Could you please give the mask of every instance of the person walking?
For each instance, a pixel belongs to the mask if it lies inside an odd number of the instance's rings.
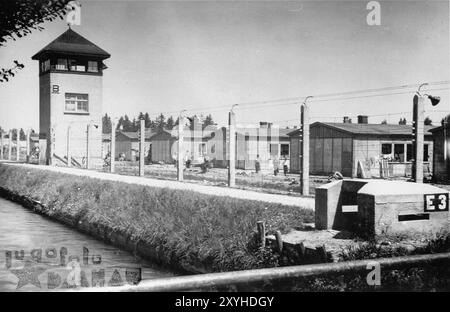
[[[259,173],[260,169],[260,158],[258,153],[256,160],[255,161],[255,169],[256,173]]]
[[[278,156],[274,156],[273,162],[273,166],[274,174],[276,177],[279,171],[279,161]]]
[[[192,160],[191,162],[191,157],[189,151],[186,151],[184,159],[185,164],[186,168],[190,168],[191,164]]]
[[[288,161],[286,156],[284,157],[283,166],[284,176],[287,176],[288,168]]]

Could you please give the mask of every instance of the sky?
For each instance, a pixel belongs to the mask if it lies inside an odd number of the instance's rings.
[[[160,113],[177,115],[181,110],[188,110],[187,115],[211,112],[216,122],[223,124],[227,122],[227,112],[233,104],[397,86],[449,80],[449,1],[379,1],[381,9],[381,25],[367,25],[367,1],[110,1],[81,1],[81,25],[71,28],[111,54],[105,62],[108,67],[103,76],[103,112],[115,117],[127,114],[132,120],[141,110],[155,116]],[[18,127],[39,129],[39,90],[38,63],[30,57],[67,29],[66,20],[43,23],[43,32],[35,31],[29,35],[0,48],[0,66],[7,67],[17,58],[26,67],[7,83],[0,83],[0,126],[6,129]],[[343,116],[369,115],[369,123],[378,123],[384,119],[396,124],[402,116],[411,121],[413,88],[410,93],[406,94],[310,102],[311,121],[341,122]],[[250,106],[240,105],[235,109],[237,122],[243,124],[267,121],[284,126],[298,124],[299,104],[293,103],[286,105]],[[437,123],[450,109],[448,85],[443,84],[432,88],[448,88],[429,92],[442,97],[441,103],[437,107],[426,106],[426,114]]]

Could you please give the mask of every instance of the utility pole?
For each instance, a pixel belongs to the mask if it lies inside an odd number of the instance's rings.
[[[443,126],[444,144],[444,160],[446,161],[447,167],[447,171],[449,172],[448,177],[449,179],[450,177],[450,157],[449,152],[448,152],[450,148],[449,148],[447,140],[447,134],[449,127],[449,122],[450,116],[446,116],[444,119]]]
[[[301,149],[300,158],[300,189],[302,195],[309,195],[309,152],[310,148],[309,139],[309,109],[307,105],[307,100],[313,97],[311,96],[307,96],[301,106],[300,111],[300,119],[301,123],[300,130],[300,136],[301,144],[300,151]]]
[[[16,134],[17,132],[16,139],[16,161],[19,162],[20,160],[20,133],[19,129],[16,129]]]
[[[228,186],[231,187],[235,187],[235,172],[236,150],[236,137],[235,122],[236,124],[235,116],[236,118],[233,108],[238,105],[236,104],[234,105],[233,105],[231,110],[229,113],[229,136],[228,145],[229,143],[228,149],[229,153],[228,168]]]
[[[54,129],[52,126],[49,130],[49,133],[47,141],[47,163],[50,167],[53,163],[54,143],[55,138]]]
[[[146,120],[142,119],[140,121],[140,140],[139,151],[140,155],[139,162],[139,176],[143,177],[145,172],[145,125],[145,121]]]
[[[413,99],[413,162],[412,166],[413,180],[417,183],[423,183],[423,165],[424,143],[424,102],[425,98],[416,94]]]
[[[71,167],[71,161],[70,144],[70,137],[71,129],[71,125],[69,125],[67,129],[67,152],[66,150],[67,158],[67,167]]]
[[[111,136],[110,155],[110,172],[113,173],[115,172],[115,141],[116,137],[115,135],[116,123],[115,119],[111,121]]]
[[[87,127],[87,136],[86,153],[86,169],[89,169],[90,167],[90,138],[91,124],[88,124]]]
[[[9,138],[8,153],[8,160],[11,161],[12,159],[12,132],[10,129],[9,134]]]
[[[30,157],[30,129],[28,129],[26,133],[26,162],[29,163]]]
[[[4,157],[4,152],[3,150],[4,146],[3,135],[3,131],[4,130],[0,129],[0,159],[3,159]]]
[[[422,83],[419,87],[413,99],[413,150],[412,173],[412,179],[417,183],[423,183],[423,169],[424,147],[424,130],[425,108],[425,104],[428,99],[431,101],[432,106],[436,106],[440,101],[440,97],[424,94],[419,93],[421,88],[429,83]]]
[[[183,181],[183,156],[182,152],[183,146],[182,148],[183,142],[184,120],[183,116],[183,112],[186,110],[182,110],[184,111],[181,111],[179,116],[178,133],[178,146],[177,167],[177,177],[178,181]]]

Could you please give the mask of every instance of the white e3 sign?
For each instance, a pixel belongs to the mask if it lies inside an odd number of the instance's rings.
[[[366,20],[368,25],[371,26],[377,25],[381,25],[381,7],[379,2],[377,1],[370,1],[369,3],[368,1],[366,8],[367,10],[371,10],[367,15]]]
[[[424,211],[427,212],[431,212],[448,211],[449,209],[449,199],[448,194],[442,193],[444,194],[428,194],[424,195]]]
[[[77,1],[71,1],[67,4],[67,8],[68,12],[66,18],[67,23],[70,25],[81,25],[81,4]]]

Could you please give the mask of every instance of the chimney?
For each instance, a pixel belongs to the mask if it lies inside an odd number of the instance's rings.
[[[260,124],[260,128],[271,128],[272,124],[273,123],[263,122],[258,123]]]
[[[358,124],[368,124],[368,116],[366,115],[359,115],[357,116],[358,120]]]
[[[343,118],[343,122],[344,124],[349,123],[349,117],[348,116],[344,116]]]

